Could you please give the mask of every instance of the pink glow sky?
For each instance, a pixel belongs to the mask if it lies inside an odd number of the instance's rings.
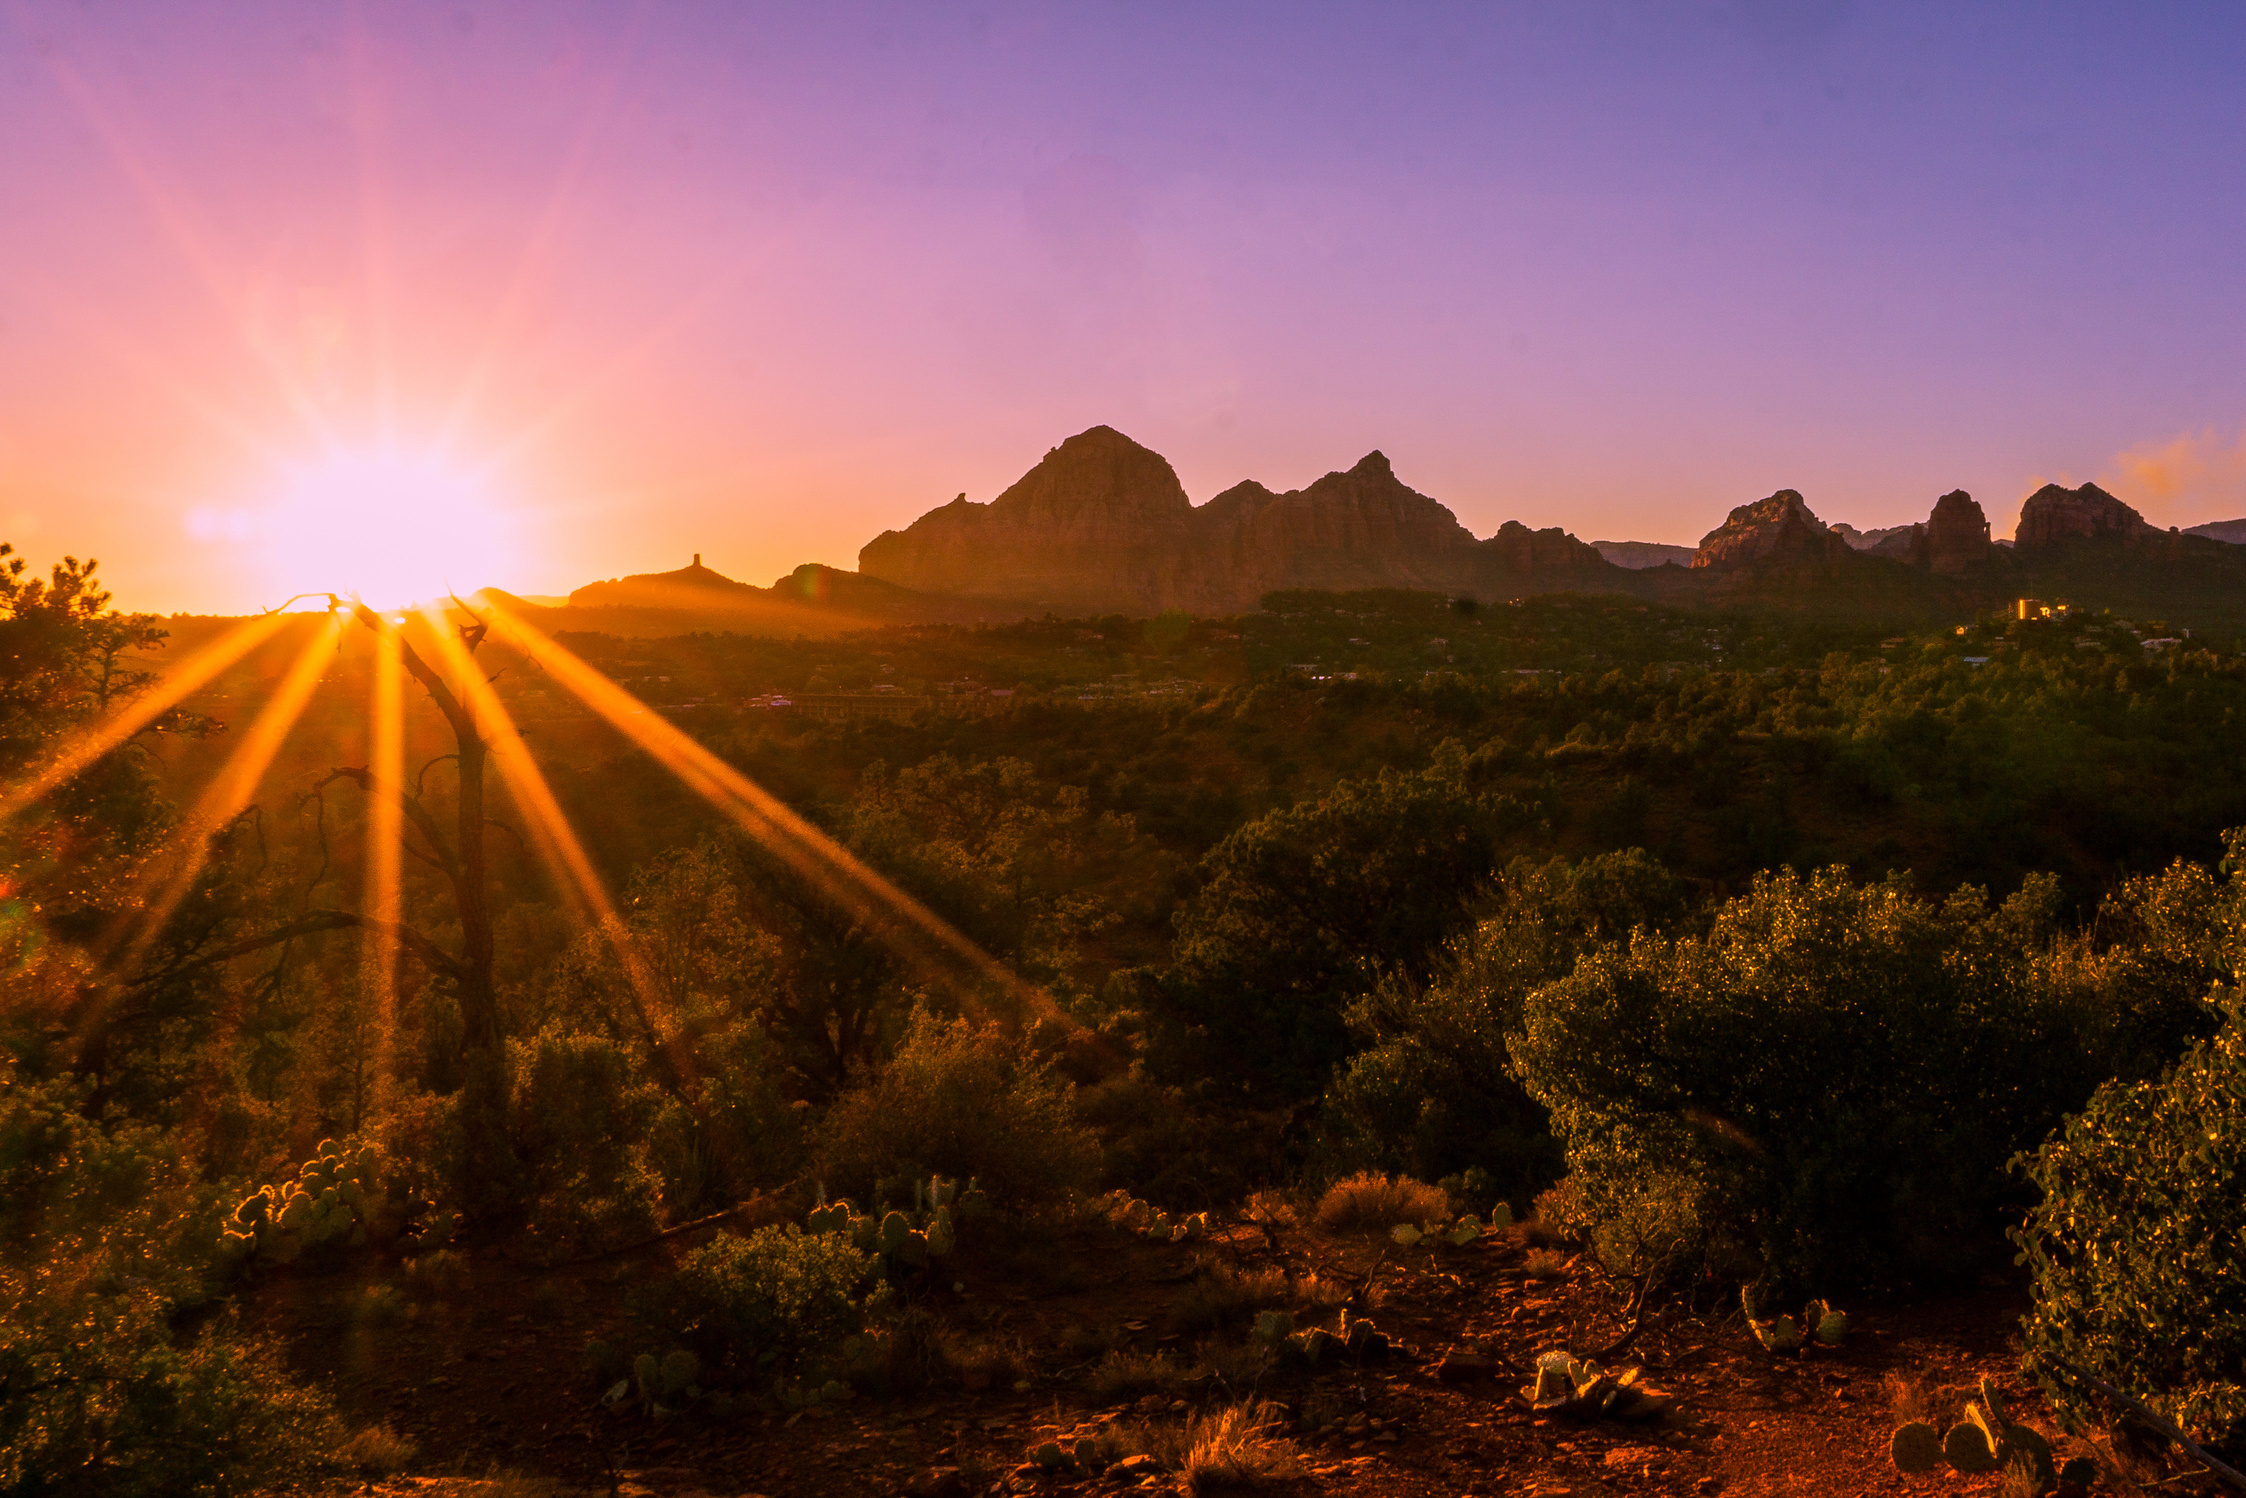
[[[1693,542],[1732,506],[1790,485],[1823,517],[1868,527],[1921,518],[1941,491],[1971,489],[2004,535],[2035,482],[2097,478],[2165,525],[2246,515],[2246,12],[2235,7],[1907,6],[1764,0],[1713,6],[1164,6],[329,5],[152,3],[15,6],[0,24],[0,534],[35,556],[95,553],[128,605],[234,611],[349,581],[269,544],[283,471],[385,441],[491,473],[510,531],[485,581],[537,594],[688,558],[761,583],[808,559],[850,566],[865,539],[961,492],[987,500],[1067,434],[1106,421],[1169,456],[1197,501],[1245,477],[1293,488],[1374,448],[1483,535],[1509,517],[1590,537]]]

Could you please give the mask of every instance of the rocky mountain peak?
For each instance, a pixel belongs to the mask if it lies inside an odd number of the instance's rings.
[[[1813,515],[1799,492],[1785,488],[1760,501],[1734,508],[1723,525],[1705,536],[1691,563],[1693,568],[1729,569],[1752,565],[1793,565],[1834,561],[1851,553],[1846,541]]]
[[[990,505],[993,514],[1032,513],[1069,521],[1106,513],[1164,516],[1181,522],[1192,506],[1170,462],[1111,427],[1100,425],[1066,439]]]
[[[1579,585],[1614,571],[1596,552],[1558,529],[1534,533],[1514,524],[1480,542],[1446,506],[1404,484],[1379,450],[1298,490],[1277,493],[1253,480],[1235,485],[1196,510],[1167,460],[1105,425],[1067,439],[987,506],[956,500],[868,543],[859,556],[863,574],[927,593],[1008,598],[1068,611],[1186,609],[1214,613],[1255,607],[1264,593],[1293,588],[1413,587],[1483,596]]]
[[[2015,549],[2027,553],[2075,539],[2128,538],[2151,534],[2155,531],[2134,509],[2090,482],[2071,490],[2054,483],[2045,485],[2025,500],[2015,539]]]
[[[1957,489],[1939,497],[1924,528],[1924,561],[1933,572],[1948,575],[1959,575],[1993,554],[1989,523],[1980,505],[1965,491]]]

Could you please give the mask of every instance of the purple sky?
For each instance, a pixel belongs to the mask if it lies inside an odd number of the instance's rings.
[[[2004,535],[2036,481],[2098,479],[2166,525],[2246,514],[2246,9],[2209,5],[1258,6],[303,5],[22,4],[0,15],[0,533],[35,556],[94,552],[131,605],[234,610],[350,580],[267,543],[284,470],[385,441],[489,474],[512,538],[472,578],[539,594],[687,558],[761,583],[805,559],[852,565],[860,543],[961,491],[987,500],[1068,433],[1106,421],[1169,456],[1197,501],[1245,477],[1293,488],[1376,447],[1480,534],[1511,517],[1592,537],[1693,542],[1732,506],[1790,485],[1824,518],[1871,526],[1921,518],[1943,490],[1971,489]]]

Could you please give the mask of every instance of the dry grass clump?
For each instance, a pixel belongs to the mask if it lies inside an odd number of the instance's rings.
[[[1313,1271],[1298,1278],[1292,1285],[1294,1302],[1297,1306],[1316,1311],[1333,1310],[1351,1302],[1357,1286],[1346,1280]]]
[[[1923,1381],[1919,1376],[1895,1370],[1888,1372],[1884,1380],[1895,1422],[1901,1424],[1917,1421],[1932,1422],[1935,1412],[1933,1401]]]
[[[1275,1268],[1242,1271],[1218,1262],[1205,1267],[1178,1299],[1172,1310],[1179,1323],[1189,1331],[1215,1330],[1253,1311],[1285,1304],[1289,1297],[1289,1286],[1284,1271]]]
[[[1284,1414],[1272,1405],[1226,1407],[1193,1417],[1175,1436],[1174,1454],[1151,1452],[1179,1473],[1187,1492],[1195,1494],[1245,1489],[1302,1478],[1309,1474],[1292,1440],[1279,1433],[1284,1427]]]
[[[1028,1378],[1031,1370],[1027,1357],[1017,1344],[993,1340],[964,1341],[951,1339],[943,1348],[942,1362],[956,1371],[961,1386],[972,1392],[994,1389],[1008,1389]]]
[[[347,1466],[369,1476],[385,1477],[402,1470],[415,1456],[418,1448],[414,1441],[381,1425],[375,1425],[356,1430],[336,1447],[337,1457]]]
[[[1243,1215],[1250,1224],[1274,1230],[1298,1226],[1302,1218],[1302,1202],[1295,1193],[1268,1190],[1254,1192],[1248,1199]]]
[[[1109,1352],[1090,1374],[1089,1388],[1096,1400],[1105,1403],[1119,1403],[1151,1394],[1174,1394],[1187,1378],[1186,1372],[1166,1353],[1142,1355],[1118,1349]]]
[[[1524,1260],[1524,1272],[1530,1279],[1546,1279],[1559,1278],[1565,1274],[1567,1263],[1566,1255],[1545,1248],[1529,1251]]]
[[[1321,1198],[1314,1213],[1317,1226],[1329,1233],[1387,1233],[1394,1225],[1449,1218],[1451,1205],[1445,1191],[1407,1176],[1389,1176],[1366,1171],[1333,1184]]]

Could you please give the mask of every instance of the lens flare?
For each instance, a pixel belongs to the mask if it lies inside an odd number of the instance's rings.
[[[685,1079],[694,1073],[692,1056],[671,1034],[660,995],[612,899],[502,702],[442,614],[433,609],[423,611],[442,666],[471,712],[511,795],[530,820],[533,845],[567,896],[574,896],[578,918],[603,934],[623,968],[644,1042],[665,1055],[675,1075]]]
[[[292,472],[283,484],[277,503],[257,521],[271,574],[300,586],[308,579],[333,592],[354,594],[378,608],[392,608],[499,581],[513,572],[517,556],[515,524],[502,508],[488,475],[424,454],[380,449],[335,452],[317,465]]]
[[[642,704],[567,650],[495,604],[487,613],[495,634],[536,661],[548,674],[655,758],[698,795],[777,855],[821,892],[869,926],[927,978],[954,988],[960,963],[1040,1016],[1061,1016],[1050,996],[1022,980],[966,937],[671,723],[647,712]]]
[[[0,798],[0,822],[13,817],[106,754],[132,739],[186,697],[275,634],[294,617],[276,612],[242,622],[199,650],[147,691],[76,735],[41,771]]]
[[[212,836],[248,807],[273,760],[325,672],[342,622],[332,614],[315,630],[214,781],[202,792],[185,820],[182,861],[167,884],[122,921],[113,938],[132,932],[113,968],[121,972],[144,954],[192,887],[209,859]]]

